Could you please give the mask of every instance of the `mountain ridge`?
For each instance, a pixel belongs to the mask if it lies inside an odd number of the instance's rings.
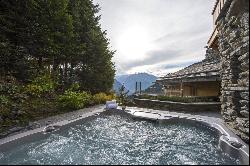
[[[144,90],[153,85],[153,82],[155,82],[157,78],[157,77],[151,74],[145,73],[138,73],[134,74],[120,75],[115,77],[115,81],[116,79],[119,83],[124,84],[125,88],[128,90],[130,95],[134,93],[135,91],[136,82],[142,82],[142,90]]]

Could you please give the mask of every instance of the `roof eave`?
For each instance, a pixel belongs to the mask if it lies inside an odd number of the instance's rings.
[[[198,77],[186,77],[178,78],[166,79],[158,80],[161,82],[178,83],[179,82],[204,82],[217,81],[221,81],[221,79],[220,75],[212,75],[214,76]]]

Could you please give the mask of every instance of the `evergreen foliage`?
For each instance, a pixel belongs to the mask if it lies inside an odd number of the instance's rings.
[[[11,75],[15,77],[20,81],[25,83],[30,81],[42,72],[48,72],[54,79],[58,79],[59,83],[65,88],[69,86],[73,83],[78,82],[82,90],[89,91],[93,93],[104,92],[108,92],[112,87],[114,79],[114,64],[111,62],[114,52],[109,49],[109,42],[106,36],[106,32],[102,31],[99,22],[101,17],[97,15],[100,9],[98,5],[94,5],[91,0],[27,0],[23,1],[17,0],[0,0],[0,30],[1,34],[0,39],[0,74],[1,78]]]
[[[129,91],[127,91],[124,85],[124,83],[119,90],[118,99],[120,105],[125,106],[128,102],[128,95]]]
[[[82,108],[88,105],[92,102],[92,95],[99,93],[109,93],[113,85],[115,72],[114,65],[111,60],[115,51],[110,50],[109,41],[106,36],[106,31],[102,30],[99,22],[101,17],[98,14],[100,7],[94,4],[92,0],[0,0],[0,134],[1,132],[1,127],[15,124],[22,120],[20,117],[28,118],[28,120],[35,117],[52,115],[56,111]],[[98,104],[102,97],[97,95]]]

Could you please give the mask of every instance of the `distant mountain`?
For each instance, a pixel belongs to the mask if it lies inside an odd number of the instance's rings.
[[[118,82],[115,78],[113,86],[113,90],[118,94],[119,90],[122,86],[122,85],[119,81]]]
[[[160,95],[164,94],[163,87],[161,84],[157,83],[154,84],[143,91],[143,93],[150,94],[156,94]]]
[[[137,74],[124,75],[118,76],[117,75],[116,80],[122,84],[124,83],[125,88],[128,90],[129,90],[129,94],[133,94],[135,91],[136,82],[142,82],[142,90],[144,90],[153,85],[153,82],[155,82],[157,78],[156,76],[146,73],[139,73]],[[139,89],[139,84],[138,87]]]
[[[119,75],[121,76],[116,76],[116,80],[121,83],[121,84],[125,82],[126,80],[130,75]]]

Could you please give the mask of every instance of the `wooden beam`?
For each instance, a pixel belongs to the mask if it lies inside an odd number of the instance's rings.
[[[183,82],[181,80],[180,92],[181,90],[181,97],[183,97]]]
[[[169,80],[171,79],[167,80],[164,80],[164,84],[177,84],[181,82],[181,81],[186,83],[191,82],[189,83],[196,82],[204,82],[217,81],[221,81],[221,80],[220,76],[213,76],[211,77],[199,77],[189,78],[175,79]]]
[[[138,89],[137,88],[137,84],[138,84],[136,80],[136,88],[135,93],[137,94]]]
[[[141,95],[142,87],[142,82],[140,82],[140,93]]]

